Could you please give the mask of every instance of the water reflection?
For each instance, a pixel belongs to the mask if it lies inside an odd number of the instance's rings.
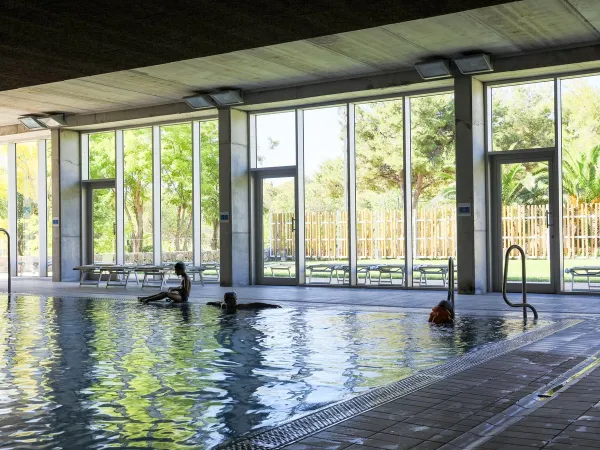
[[[514,336],[524,330],[522,320],[461,318],[454,327],[431,327],[424,316],[384,312],[344,311],[310,308],[287,308],[263,311],[243,311],[231,316],[198,304],[179,306],[139,305],[131,301],[89,299],[83,300],[22,296],[9,303],[0,316],[0,448],[28,447],[71,448],[147,447],[171,449],[186,448],[210,448],[223,441],[263,426],[271,425],[372,388],[395,381],[487,343]]]

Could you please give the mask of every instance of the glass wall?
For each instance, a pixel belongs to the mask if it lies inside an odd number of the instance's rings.
[[[17,205],[17,275],[22,276],[37,276],[39,272],[39,224],[38,195],[38,147],[37,142],[16,144]]]
[[[347,282],[349,258],[348,251],[348,200],[347,165],[348,161],[347,140],[347,108],[337,107],[304,110],[304,170],[305,200],[305,252],[308,279],[339,283]]]
[[[189,264],[212,264],[208,276],[218,275],[219,251],[219,158],[218,121],[200,122],[199,148],[200,182],[200,198],[194,204],[194,166],[192,122],[135,129],[122,130],[122,161],[116,161],[116,155],[121,154],[120,141],[114,131],[82,135],[82,140],[87,140],[88,148],[89,179],[88,188],[93,189],[91,211],[94,220],[92,234],[94,249],[94,262],[120,262],[120,250],[125,264],[150,264],[183,261]],[[115,210],[122,198],[124,232],[122,249],[117,248],[116,230],[119,217]],[[103,182],[117,177],[122,163],[123,171],[123,192],[112,187],[112,182]],[[194,207],[198,207],[200,223],[194,226]],[[159,192],[154,180],[160,181],[160,196],[155,195]],[[160,242],[161,250],[157,256],[156,241]],[[200,251],[194,252],[194,245],[198,245]],[[160,148],[153,147],[160,140]],[[155,223],[157,215],[161,219]]]
[[[116,170],[115,163],[115,132],[106,132],[90,134],[88,143],[89,159],[89,180],[100,179],[114,179]]]
[[[192,130],[191,123],[185,123],[161,127],[161,198],[162,262],[192,261],[193,243],[193,218],[192,203],[193,197],[192,176],[193,159],[192,148]]]
[[[153,187],[152,128],[141,128],[143,129],[125,130],[123,134],[124,147],[123,151],[124,159],[124,209],[125,231],[124,248],[125,263],[143,264],[148,263],[153,263],[153,209],[152,205],[153,193]]]
[[[0,145],[0,227],[8,230],[9,228],[8,210],[9,206],[8,163],[8,145]],[[4,277],[8,269],[8,251],[7,242],[4,236],[0,236],[0,276]]]
[[[296,165],[296,132],[295,111],[288,111],[283,113],[265,114],[256,116],[256,152],[257,168],[273,167],[292,166]]]
[[[599,123],[600,115],[600,75],[560,80],[562,96],[562,167],[563,239],[562,243],[565,273],[564,290],[587,290],[600,288],[600,131]]]
[[[555,145],[554,118],[554,81],[543,81],[532,83],[496,87],[491,89],[492,128],[492,151],[505,151],[544,148],[550,148]]]
[[[445,286],[447,281],[447,261],[449,257],[457,258],[456,243],[456,182],[454,101],[452,93],[410,98],[411,112],[411,150],[412,210],[413,285],[422,287],[431,286]]]
[[[366,283],[375,276],[378,283],[384,283],[404,285],[405,262],[404,165],[404,133],[403,100],[392,101],[368,103],[356,105],[355,110],[356,182],[356,213],[358,273],[358,283]],[[370,270],[370,266],[379,266],[377,270]]]
[[[350,228],[355,225],[354,243],[357,260],[357,284],[373,286],[446,286],[447,280],[447,258],[456,256],[455,149],[454,98],[450,93],[302,110],[303,144],[298,150],[304,162],[304,173],[297,174],[304,178],[304,261],[307,284],[350,284]],[[273,114],[256,116],[257,129],[255,145],[258,169],[294,164],[295,110]],[[294,203],[273,203],[276,207],[265,220],[264,230],[284,229],[284,211]],[[354,148],[348,145],[348,111],[353,111]],[[289,157],[274,160],[282,142],[287,142],[285,153]],[[413,282],[409,285],[406,276],[408,263],[412,265]],[[354,157],[354,172],[349,174],[349,157]],[[357,207],[350,211],[353,191]],[[405,193],[406,184],[412,184],[412,192]],[[408,159],[411,168],[408,174],[405,165]],[[411,144],[408,150],[404,148],[407,140]],[[412,126],[405,130],[405,120]],[[412,253],[406,254],[407,248],[412,248]],[[410,215],[412,223],[405,223]]]
[[[220,259],[220,236],[219,207],[219,150],[218,121],[214,120],[200,123],[201,145],[200,149],[201,153],[201,226],[202,235],[201,238],[201,259],[203,264],[219,263]]]

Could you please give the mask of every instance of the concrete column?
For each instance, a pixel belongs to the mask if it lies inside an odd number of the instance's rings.
[[[229,220],[222,220],[220,226],[221,246],[220,250],[221,286],[249,285],[250,280],[250,231],[249,166],[248,137],[248,122],[247,113],[237,110],[228,108],[219,110],[219,146],[220,212],[229,214]]]
[[[47,147],[45,139],[38,141],[38,216],[39,220],[38,225],[39,253],[39,277],[47,277],[47,245],[48,231],[47,226],[48,222],[47,217],[47,184],[46,175],[47,171],[46,164],[47,160],[46,157]]]
[[[486,204],[486,182],[484,118],[485,114],[484,95],[484,88],[481,82],[470,77],[460,76],[455,79],[456,158],[457,239],[458,257],[458,292],[464,294],[476,294],[485,293],[487,289],[487,268],[486,261],[487,251]]]
[[[59,226],[53,226],[53,247],[52,251],[53,267],[53,281],[75,281],[79,279],[79,274],[72,268],[81,264],[82,246],[82,238],[81,227],[82,223],[81,170],[80,134],[76,131],[64,130],[52,130],[52,189],[53,217],[59,218]]]

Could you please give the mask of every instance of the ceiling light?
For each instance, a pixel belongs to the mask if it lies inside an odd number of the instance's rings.
[[[195,95],[184,97],[183,100],[193,109],[204,109],[214,107],[214,104],[210,96],[206,94],[195,94]]]
[[[451,76],[450,68],[448,60],[438,60],[434,61],[431,61],[414,64],[416,69],[422,78],[426,80],[449,77]]]
[[[39,117],[33,116],[22,116],[24,117],[19,117],[18,119],[27,129],[32,130],[38,130],[47,128],[46,125],[39,120]]]
[[[232,89],[230,90],[223,90],[209,94],[212,99],[221,106],[227,106],[239,104],[243,104],[243,96],[241,90]]]
[[[493,72],[493,67],[489,55],[485,54],[479,54],[475,55],[471,55],[458,58],[454,60],[461,73],[466,75],[480,73],[489,72]]]
[[[36,120],[40,122],[49,128],[54,128],[64,126],[66,126],[65,114],[51,114],[43,117],[37,117]]]

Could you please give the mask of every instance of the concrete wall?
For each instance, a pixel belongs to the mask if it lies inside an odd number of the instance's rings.
[[[81,263],[82,240],[81,225],[81,165],[80,136],[79,132],[67,130],[52,130],[52,163],[53,217],[59,217],[59,227],[52,226],[53,250],[52,254],[53,262],[53,281],[78,281],[79,274],[72,269]]]
[[[250,222],[249,181],[248,120],[247,113],[233,109],[219,109],[219,145],[220,211],[230,213],[230,222],[221,222],[220,228],[221,244],[220,250],[221,280],[221,286],[249,285],[250,281]]]

